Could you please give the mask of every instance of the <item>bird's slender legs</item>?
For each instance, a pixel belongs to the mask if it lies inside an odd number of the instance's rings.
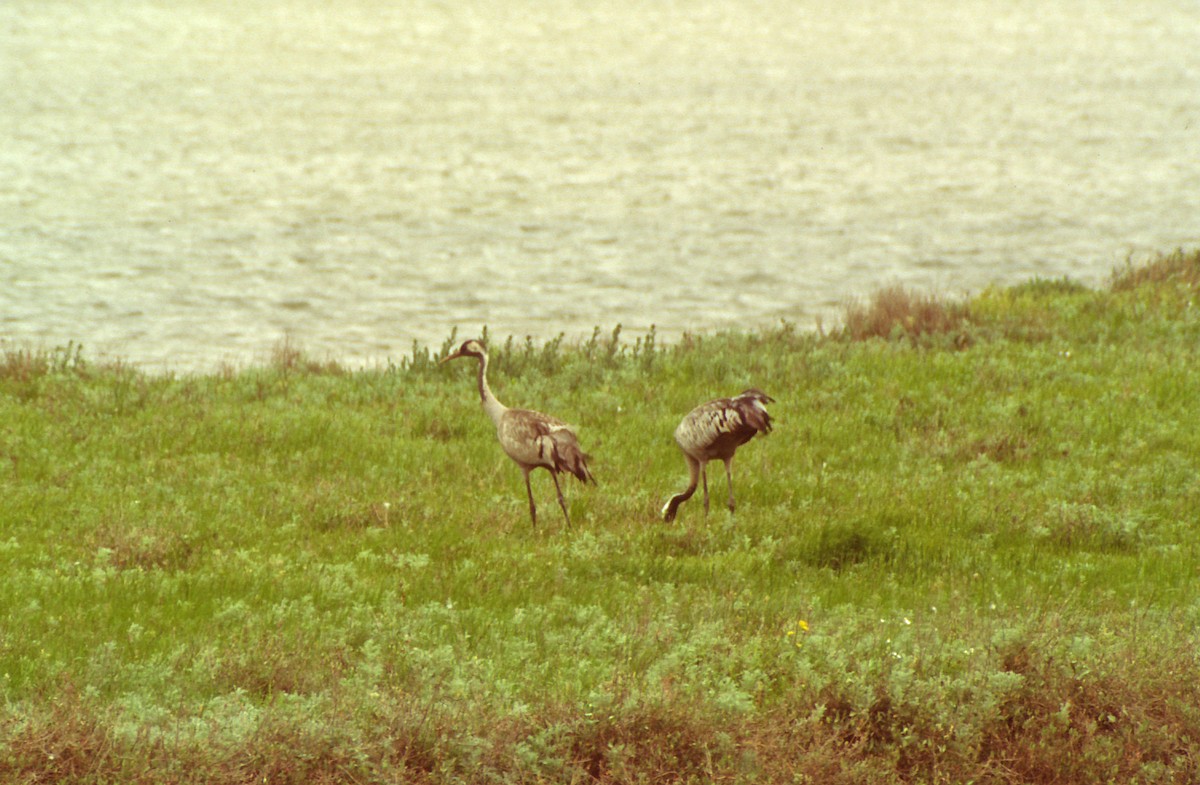
[[[550,472],[555,484],[558,500],[566,521],[567,528],[570,528],[570,519],[565,502],[557,476],[557,472]]]
[[[701,463],[701,474],[703,482],[703,498],[705,515],[707,516],[709,509],[709,495],[707,482],[706,463]]]
[[[532,525],[536,528],[536,508],[530,483],[529,470],[523,470],[524,477],[529,501],[529,507]]]
[[[679,506],[693,495],[697,487],[700,474],[700,463],[685,452],[684,456],[689,468],[689,485],[685,490],[669,499],[662,511],[665,522],[670,522],[674,520]]]
[[[530,470],[523,470],[524,477],[529,503],[529,508],[532,525],[536,528],[537,522],[537,518],[536,507],[532,491],[530,477]],[[570,526],[570,519],[566,504],[556,472],[550,472],[555,485],[558,501],[566,519],[566,524],[569,529]]]
[[[732,461],[732,457],[724,460],[727,477],[728,493],[729,493],[728,504],[728,508],[732,514],[735,510],[735,504],[732,480],[732,473],[731,469]]]

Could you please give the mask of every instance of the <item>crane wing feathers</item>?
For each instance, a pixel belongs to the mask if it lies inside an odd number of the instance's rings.
[[[553,448],[549,453],[552,458],[555,471],[567,471],[585,483],[591,481],[594,485],[595,481],[587,462],[591,457],[582,451],[573,432],[564,428],[542,438],[553,441]]]
[[[502,446],[508,455],[519,463],[529,467],[542,466],[554,472],[569,472],[584,482],[595,482],[587,463],[590,457],[580,449],[576,435],[568,425],[559,419],[532,410],[508,410],[502,418],[498,430],[498,435]]]
[[[732,453],[736,447],[748,441],[759,432],[769,432],[772,427],[771,418],[762,405],[743,398],[721,398],[698,406],[683,419],[675,433],[676,440],[685,452],[706,460]]]

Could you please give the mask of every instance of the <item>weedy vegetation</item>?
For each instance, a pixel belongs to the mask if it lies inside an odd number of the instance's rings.
[[[845,329],[818,336],[791,328],[695,336],[671,345],[599,332],[586,342],[493,340],[492,385],[506,403],[539,407],[572,421],[593,458],[599,486],[569,494],[574,528],[529,526],[521,478],[500,451],[475,398],[472,368],[435,365],[440,353],[421,347],[396,365],[352,372],[283,345],[266,365],[200,376],[150,375],[122,365],[93,365],[76,345],[52,352],[3,347],[0,373],[0,781],[15,783],[934,783],[1195,782],[1200,780],[1200,314],[1200,253],[1181,252],[1119,271],[1103,289],[1043,279],[949,303],[893,289],[847,313]],[[773,395],[776,431],[738,452],[738,514],[689,506],[668,526],[656,514],[685,472],[670,433],[692,405],[754,385]],[[545,473],[533,477],[540,502],[554,499]]]

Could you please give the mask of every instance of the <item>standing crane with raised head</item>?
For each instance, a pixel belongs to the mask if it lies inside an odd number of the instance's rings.
[[[588,466],[589,456],[582,451],[575,433],[566,423],[556,418],[536,411],[521,409],[510,409],[499,402],[489,388],[486,375],[488,363],[488,355],[482,342],[472,339],[466,341],[453,353],[442,359],[440,363],[463,357],[475,358],[478,362],[478,387],[482,408],[495,425],[498,441],[505,452],[522,470],[528,495],[531,520],[536,528],[536,507],[530,483],[530,472],[539,467],[547,469],[553,478],[559,503],[569,528],[570,518],[557,475],[565,470],[584,483],[595,481]]]
[[[725,465],[729,493],[728,508],[732,513],[735,508],[731,466],[736,450],[759,433],[770,433],[773,421],[764,406],[775,401],[761,391],[751,388],[734,397],[717,399],[698,406],[685,416],[675,431],[674,437],[686,460],[690,474],[688,487],[668,500],[662,511],[664,521],[674,521],[679,506],[693,495],[701,479],[703,484],[705,514],[710,509],[706,470],[706,463],[719,458]]]

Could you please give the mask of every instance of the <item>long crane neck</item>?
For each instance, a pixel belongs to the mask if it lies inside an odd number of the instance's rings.
[[[499,426],[500,419],[507,408],[496,399],[487,382],[486,373],[488,362],[487,354],[479,357],[478,378],[478,384],[482,407],[494,424]]]

